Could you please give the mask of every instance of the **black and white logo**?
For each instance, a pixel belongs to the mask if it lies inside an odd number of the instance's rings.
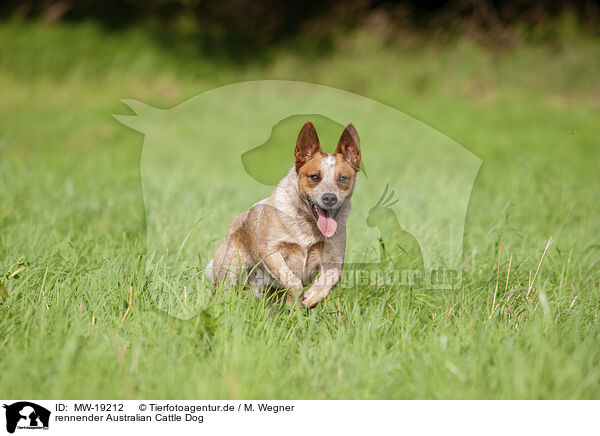
[[[2,405],[6,410],[6,428],[9,433],[14,433],[16,429],[48,429],[50,416],[51,412],[43,407],[31,402],[22,401],[7,405]]]

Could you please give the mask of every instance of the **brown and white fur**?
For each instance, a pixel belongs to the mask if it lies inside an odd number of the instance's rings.
[[[350,124],[344,129],[334,153],[323,153],[314,125],[309,120],[300,130],[295,150],[295,164],[269,197],[256,203],[234,219],[225,238],[206,268],[207,277],[215,284],[221,281],[228,285],[238,283],[249,286],[258,297],[266,289],[286,289],[286,302],[293,304],[297,302],[306,307],[312,307],[325,298],[341,277],[346,245],[346,224],[351,208],[351,199],[354,189],[356,175],[360,167],[360,141],[354,125]],[[304,293],[304,285],[310,288]]]

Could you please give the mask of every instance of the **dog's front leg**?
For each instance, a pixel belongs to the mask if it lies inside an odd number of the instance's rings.
[[[290,269],[281,253],[277,252],[273,252],[263,258],[263,262],[269,271],[284,287],[288,289],[288,294],[286,299],[287,303],[293,304],[297,303],[303,292],[303,283]]]
[[[303,306],[308,308],[312,307],[328,296],[331,290],[339,281],[342,271],[340,266],[328,266],[323,265],[322,270],[320,275],[311,286],[308,291],[304,293]]]

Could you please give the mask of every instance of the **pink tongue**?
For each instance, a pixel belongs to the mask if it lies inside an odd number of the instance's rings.
[[[329,237],[333,236],[336,231],[337,227],[337,222],[333,218],[329,216],[329,213],[325,212],[319,208],[318,211],[318,216],[317,225],[319,229],[325,237],[329,238]]]

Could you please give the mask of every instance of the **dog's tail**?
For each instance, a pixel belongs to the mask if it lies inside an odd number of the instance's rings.
[[[215,280],[214,276],[213,269],[214,258],[210,260],[205,269],[205,271],[206,275],[211,282],[214,282]]]

